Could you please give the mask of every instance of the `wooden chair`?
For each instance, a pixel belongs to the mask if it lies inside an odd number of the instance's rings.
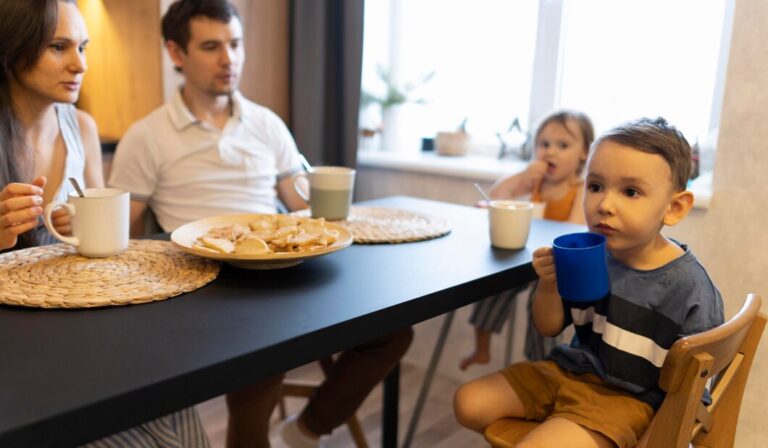
[[[676,341],[666,357],[660,374],[659,385],[667,394],[647,432],[648,441],[646,446],[656,448],[686,448],[691,444],[695,447],[733,448],[739,412],[745,387],[758,344],[766,323],[766,316],[760,312],[761,297],[750,293],[739,313],[722,325],[702,333],[686,337]],[[512,447],[535,427],[538,423],[517,419],[505,418],[495,422],[485,429],[485,439],[495,447]],[[711,379],[714,386],[710,389],[713,401],[711,405],[704,406],[701,400],[707,381]]]
[[[285,379],[283,382],[283,399],[280,400],[279,405],[280,418],[285,420],[286,416],[284,397],[302,397],[307,398],[311,397],[319,385],[315,382],[292,379]],[[357,448],[369,448],[361,425],[355,414],[345,421],[351,436]],[[330,356],[317,360],[326,376],[333,366],[334,362],[333,357]]]

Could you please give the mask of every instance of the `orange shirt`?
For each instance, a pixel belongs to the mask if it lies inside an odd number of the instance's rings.
[[[563,197],[557,200],[546,202],[544,217],[546,219],[558,221],[568,221],[573,207],[574,202],[578,193],[578,189],[582,187],[582,182],[571,187]],[[542,202],[540,190],[540,184],[532,193],[531,201],[536,202]]]

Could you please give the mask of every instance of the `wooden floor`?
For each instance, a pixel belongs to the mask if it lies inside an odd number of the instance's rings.
[[[481,436],[459,426],[455,421],[452,410],[452,394],[459,384],[453,380],[436,375],[413,442],[412,447],[454,447],[459,448],[488,447]],[[399,441],[402,441],[406,430],[424,373],[423,369],[404,364],[401,369]],[[226,422],[226,409],[224,399],[220,397],[200,404],[197,407],[210,440],[212,448],[223,448],[225,444]],[[381,386],[378,386],[365,401],[357,413],[371,447],[381,447]],[[327,441],[327,445],[335,448],[354,447],[345,426],[336,429]],[[308,380],[321,379],[321,375],[317,362],[291,372],[289,376]],[[304,406],[305,400],[289,398],[286,402],[289,414],[297,412]],[[271,441],[273,448],[285,448],[279,436],[273,431]],[[271,422],[274,430],[278,423],[277,410]]]

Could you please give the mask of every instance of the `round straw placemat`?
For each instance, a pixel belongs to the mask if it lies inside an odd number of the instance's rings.
[[[344,226],[352,233],[354,243],[363,243],[367,244],[380,243],[399,243],[419,241],[435,238],[448,234],[451,230],[449,223],[444,219],[429,215],[398,209],[381,207],[352,206],[348,219],[333,222]],[[302,210],[295,213],[301,216],[310,216],[310,210]]]
[[[20,306],[50,308],[82,308],[136,304],[161,300],[197,289],[215,279],[219,271],[219,264],[215,261],[187,254],[175,248],[170,242],[150,240],[131,240],[128,249],[120,255],[102,258],[88,258],[78,255],[73,246],[62,244],[42,246],[15,251],[0,255],[0,303]]]

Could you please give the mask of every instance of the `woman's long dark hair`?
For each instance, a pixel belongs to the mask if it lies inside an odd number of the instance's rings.
[[[0,189],[12,182],[29,182],[34,161],[31,153],[26,146],[25,133],[13,109],[10,88],[10,78],[33,68],[55,35],[58,17],[58,0],[0,0],[0,63],[2,67],[0,71]],[[16,248],[28,247],[31,243],[28,233],[21,236]],[[74,4],[73,0],[64,0]]]

